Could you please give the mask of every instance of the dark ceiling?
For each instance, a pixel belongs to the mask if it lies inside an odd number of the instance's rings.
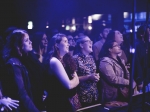
[[[0,28],[3,29],[7,28],[9,26],[17,26],[22,27],[26,25],[26,21],[31,20],[36,21],[37,25],[40,21],[47,21],[47,20],[54,24],[59,24],[59,21],[62,19],[70,17],[81,17],[96,13],[107,14],[109,14],[121,12],[132,12],[133,8],[133,0],[1,0],[0,3],[0,12],[1,16],[0,21]],[[136,11],[139,12],[146,11],[147,9],[147,0],[135,0],[136,1]]]

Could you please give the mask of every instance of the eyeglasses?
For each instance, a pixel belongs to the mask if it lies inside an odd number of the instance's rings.
[[[115,46],[111,46],[114,47],[120,47],[120,45],[113,45]]]
[[[89,40],[85,40],[84,42],[83,40],[83,43],[87,42],[91,44],[93,44],[93,41]]]

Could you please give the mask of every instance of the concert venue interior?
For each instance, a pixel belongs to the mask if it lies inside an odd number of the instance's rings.
[[[31,35],[38,31],[46,32],[45,33],[49,42],[54,35],[54,34],[61,33],[67,35],[65,36],[71,35],[73,38],[80,37],[79,34],[83,35],[83,34],[88,36],[92,44],[96,43],[99,39],[100,33],[100,28],[105,27],[115,30],[120,31],[124,37],[123,36],[124,41],[123,43],[128,54],[127,57],[128,61],[127,65],[130,73],[128,89],[129,94],[128,98],[127,105],[115,104],[118,106],[109,106],[104,104],[106,103],[99,102],[95,104],[90,105],[81,107],[76,110],[78,112],[150,112],[150,52],[150,5],[150,0],[0,0],[0,36],[2,39],[6,39],[8,28],[16,28],[23,29],[27,31],[29,35]],[[135,74],[138,70],[135,65],[137,61],[141,62],[141,58],[137,59],[135,55],[137,55],[136,51],[138,51],[140,47],[136,47],[136,43],[138,28],[142,25],[146,25],[146,28],[149,28],[149,33],[144,41],[146,47],[145,54],[143,59],[145,59],[141,65],[143,70],[142,88],[137,94],[133,94],[133,88],[132,90],[133,83],[135,79]],[[100,79],[103,78],[100,71]],[[44,107],[43,112],[46,112],[46,109]],[[139,51],[139,55],[143,53]],[[47,93],[46,95],[50,93],[45,92]],[[1,57],[3,56],[1,53]],[[80,84],[80,77],[79,82]]]

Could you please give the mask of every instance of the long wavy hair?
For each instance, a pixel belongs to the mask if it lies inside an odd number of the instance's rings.
[[[10,57],[20,57],[24,54],[26,53],[22,50],[23,44],[23,40],[25,36],[25,35],[27,32],[27,31],[20,29],[16,29],[18,30],[14,30],[9,36],[5,46],[4,47],[2,55],[3,53],[3,59],[5,63]]]
[[[51,38],[50,42],[51,44],[50,43],[51,47],[50,46],[51,50],[49,54],[49,59],[52,57],[56,57],[57,59],[61,61],[61,62],[65,68],[66,69],[68,70],[66,72],[70,74],[72,74],[75,70],[76,72],[76,65],[74,60],[70,54],[68,53],[66,53],[63,57],[63,58],[62,60],[60,56],[60,52],[58,48],[57,46],[56,48],[56,43],[59,44],[62,40],[63,37],[66,37],[66,35],[59,33],[55,35]]]

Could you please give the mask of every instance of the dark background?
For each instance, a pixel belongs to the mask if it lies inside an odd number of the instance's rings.
[[[52,29],[53,28],[61,26],[61,20],[70,17],[82,17],[87,16],[91,14],[97,13],[102,14],[113,14],[117,16],[118,15],[123,13],[121,12],[132,12],[133,8],[133,0],[0,0],[0,35],[2,35],[5,30],[10,26],[14,26],[19,27],[26,29],[27,27],[27,22],[29,21],[33,21],[34,23],[34,28],[37,29],[43,28],[45,25],[46,21],[49,21],[49,25]],[[147,10],[147,1],[149,0],[136,0],[136,12],[146,12]],[[119,20],[116,20],[117,24],[115,22],[115,25],[120,24]]]

